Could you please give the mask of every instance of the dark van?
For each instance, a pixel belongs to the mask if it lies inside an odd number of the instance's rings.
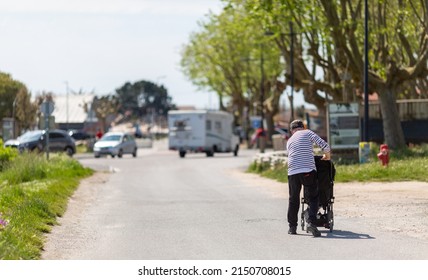
[[[55,129],[53,130],[49,130],[49,152],[63,152],[70,156],[74,155],[76,151],[75,141],[66,131],[62,130]],[[29,131],[25,133],[19,137],[19,144],[18,148],[20,152],[27,151],[36,151],[41,152],[45,151],[46,143],[47,145],[46,136],[46,130],[36,130],[34,131]]]

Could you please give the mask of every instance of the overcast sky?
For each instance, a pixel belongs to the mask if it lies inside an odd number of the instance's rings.
[[[205,16],[210,10],[217,14],[221,11],[221,0],[13,0],[0,2],[0,71],[11,74],[13,78],[24,83],[34,95],[42,91],[51,91],[57,94],[66,94],[66,84],[73,90],[94,91],[99,95],[112,93],[126,82],[133,82],[141,80],[148,80],[165,86],[176,105],[194,105],[198,108],[215,108],[218,102],[214,94],[199,91],[184,77],[179,68],[181,46],[188,43],[190,33],[198,31],[197,22],[206,18]]]

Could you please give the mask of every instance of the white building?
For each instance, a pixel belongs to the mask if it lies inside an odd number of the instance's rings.
[[[55,123],[57,128],[67,130],[82,130],[91,134],[95,134],[99,126],[98,120],[92,108],[95,95],[91,94],[71,94],[67,95],[60,95],[54,96],[54,100],[55,108],[52,114],[55,119]]]

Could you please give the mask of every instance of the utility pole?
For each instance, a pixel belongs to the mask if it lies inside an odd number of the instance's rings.
[[[66,131],[68,131],[69,127],[69,90],[68,81],[65,82],[66,86]]]
[[[15,139],[16,137],[15,133],[16,127],[16,105],[18,96],[16,96],[13,102],[13,111],[12,116],[13,120],[12,125],[13,132],[12,133],[12,138]]]
[[[261,122],[260,126],[261,130],[261,134],[259,136],[259,144],[260,152],[263,153],[265,152],[266,138],[266,133],[264,129],[264,109],[263,111],[264,101],[264,56],[263,51],[264,53],[264,47],[262,42],[260,45],[260,53],[261,51],[260,58],[260,69],[261,73],[260,90],[260,96],[261,116]]]
[[[294,119],[294,38],[293,25],[292,21],[289,22],[290,34],[290,71],[291,87],[290,106],[291,111],[290,124]]]
[[[368,86],[369,82],[368,69],[368,18],[368,5],[367,0],[365,0],[365,8],[364,12],[365,16],[365,27],[364,48],[364,58],[365,56],[364,63],[364,122],[363,141],[368,143],[369,139],[369,131],[368,127],[369,123],[369,101],[368,92],[369,88]]]

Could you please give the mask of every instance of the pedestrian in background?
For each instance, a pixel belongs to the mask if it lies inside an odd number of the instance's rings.
[[[300,203],[300,195],[302,184],[304,187],[304,196],[309,202],[309,217],[307,225],[307,231],[311,232],[314,237],[319,237],[321,234],[315,225],[317,212],[319,207],[317,177],[316,168],[313,150],[314,143],[323,150],[324,154],[321,160],[330,160],[330,146],[320,137],[312,131],[304,127],[303,121],[299,120],[294,120],[290,125],[291,137],[287,140],[288,162],[289,204],[287,217],[289,225],[289,234],[296,234],[298,222],[298,214]]]
[[[101,139],[101,138],[103,135],[102,131],[99,129],[98,130],[96,134],[96,138],[97,140]]]

